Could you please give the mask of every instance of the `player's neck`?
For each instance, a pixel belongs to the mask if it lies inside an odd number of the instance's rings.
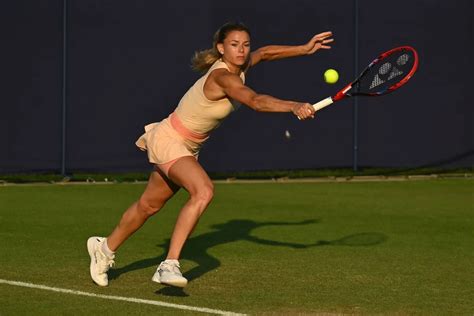
[[[242,71],[240,66],[233,64],[223,59],[221,60],[227,65],[229,72],[239,75]]]

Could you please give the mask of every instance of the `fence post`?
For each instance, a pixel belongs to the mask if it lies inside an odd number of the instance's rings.
[[[358,172],[358,98],[356,95],[353,99],[353,171]],[[358,0],[354,0],[354,79],[358,76],[359,72],[358,65],[359,55],[358,57],[359,51],[359,5]]]
[[[66,134],[67,102],[67,30],[67,21],[68,23],[67,14],[67,0],[63,0],[63,35],[62,58],[62,106],[62,119],[61,156],[61,174],[64,178],[66,175]]]

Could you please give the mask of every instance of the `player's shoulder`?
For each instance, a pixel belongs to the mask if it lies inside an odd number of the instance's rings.
[[[236,74],[229,71],[228,69],[224,68],[220,68],[213,70],[209,75],[209,77],[213,79],[210,80],[215,80],[216,82],[221,83],[231,82],[237,80],[241,81],[241,78]]]
[[[222,68],[217,68],[212,70],[209,75],[212,76],[220,76],[233,75],[227,68],[221,67]]]

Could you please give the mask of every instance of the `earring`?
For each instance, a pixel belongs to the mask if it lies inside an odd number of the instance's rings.
[[[224,52],[223,51],[219,51],[219,52],[222,56]]]

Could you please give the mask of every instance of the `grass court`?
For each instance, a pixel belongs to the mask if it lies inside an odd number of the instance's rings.
[[[327,182],[313,183],[215,183],[215,197],[186,246],[181,259],[182,273],[191,281],[184,290],[162,286],[151,281],[155,269],[164,256],[177,213],[187,198],[186,192],[180,192],[153,218],[124,244],[116,255],[116,267],[109,272],[110,285],[106,289],[93,285],[89,275],[89,259],[86,248],[86,239],[93,235],[106,236],[117,223],[123,212],[144,191],[144,183],[90,184],[0,185],[0,280],[23,282],[30,284],[90,293],[98,296],[86,296],[21,286],[0,282],[0,315],[53,315],[60,314],[89,315],[98,313],[121,315],[204,315],[209,313],[135,302],[107,300],[98,295],[134,298],[226,312],[260,315],[366,314],[411,315],[473,315],[474,308],[474,182],[470,178],[460,179],[431,179],[412,181]]]

